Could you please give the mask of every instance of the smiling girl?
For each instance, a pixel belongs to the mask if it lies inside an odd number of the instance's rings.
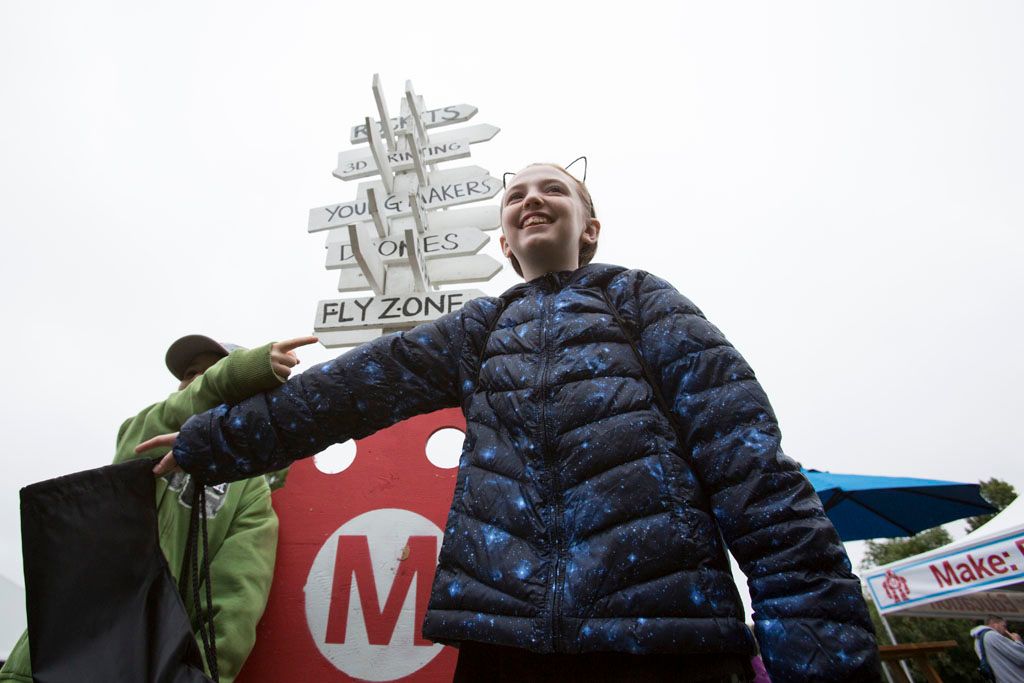
[[[460,406],[467,420],[466,440],[422,635],[461,647],[455,680],[749,681],[753,643],[731,575],[726,548],[731,550],[748,576],[760,648],[773,681],[878,681],[877,650],[857,577],[814,491],[794,462],[783,454],[775,416],[749,365],[699,310],[665,281],[639,270],[591,263],[601,230],[587,187],[556,164],[534,164],[515,175],[502,199],[502,250],[525,281],[498,297],[474,299],[460,310],[404,333],[385,336],[293,378],[276,391],[192,418],[181,431],[139,446],[174,445],[158,472],[179,466],[207,483],[224,482],[282,468],[292,460],[347,439],[358,439],[419,413]]]

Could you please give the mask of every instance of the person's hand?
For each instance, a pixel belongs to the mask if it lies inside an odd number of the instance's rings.
[[[1022,638],[1019,633],[1013,632],[1009,632],[1009,637],[1018,643],[1024,643],[1024,639],[1023,641]]]
[[[271,347],[270,357],[273,370],[282,380],[287,379],[291,373],[291,369],[300,362],[293,349],[318,342],[318,338],[314,336],[307,336],[274,343]]]
[[[173,446],[178,433],[176,432],[154,437],[138,445],[133,451],[137,454],[159,447],[169,447],[173,449]],[[153,469],[154,475],[159,477],[172,472],[182,472],[175,459],[172,450],[167,453]]]

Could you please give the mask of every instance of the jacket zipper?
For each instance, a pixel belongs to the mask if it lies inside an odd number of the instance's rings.
[[[550,361],[550,348],[548,336],[548,321],[550,313],[550,299],[546,293],[543,299],[542,338],[541,409],[541,421],[544,456],[549,468],[551,480],[551,493],[554,506],[554,514],[552,528],[553,551],[555,556],[553,584],[551,591],[551,634],[553,651],[558,652],[560,644],[560,597],[562,566],[562,542],[560,524],[563,512],[563,508],[555,458],[551,450],[547,417],[547,405],[549,401],[547,378]]]

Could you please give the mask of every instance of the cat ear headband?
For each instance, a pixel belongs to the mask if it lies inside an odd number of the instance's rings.
[[[582,179],[577,179],[584,184],[586,181],[588,165],[588,161],[586,156],[580,156],[564,167],[567,174],[572,166],[582,161],[583,169]],[[507,181],[509,176],[515,176],[516,172],[505,172],[503,175],[503,189],[507,189]],[[577,178],[571,173],[569,173],[570,177]]]

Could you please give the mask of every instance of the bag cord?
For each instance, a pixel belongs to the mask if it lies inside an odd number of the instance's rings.
[[[193,476],[192,481],[193,486],[189,529],[182,567],[179,577],[179,591],[184,597],[190,574],[192,589],[192,602],[195,614],[199,620],[199,632],[203,645],[204,653],[211,678],[215,681],[219,681],[211,586],[205,485],[196,481]],[[206,610],[203,610],[200,591],[200,583],[205,583]],[[202,561],[200,564],[198,544],[200,535],[202,540]]]

